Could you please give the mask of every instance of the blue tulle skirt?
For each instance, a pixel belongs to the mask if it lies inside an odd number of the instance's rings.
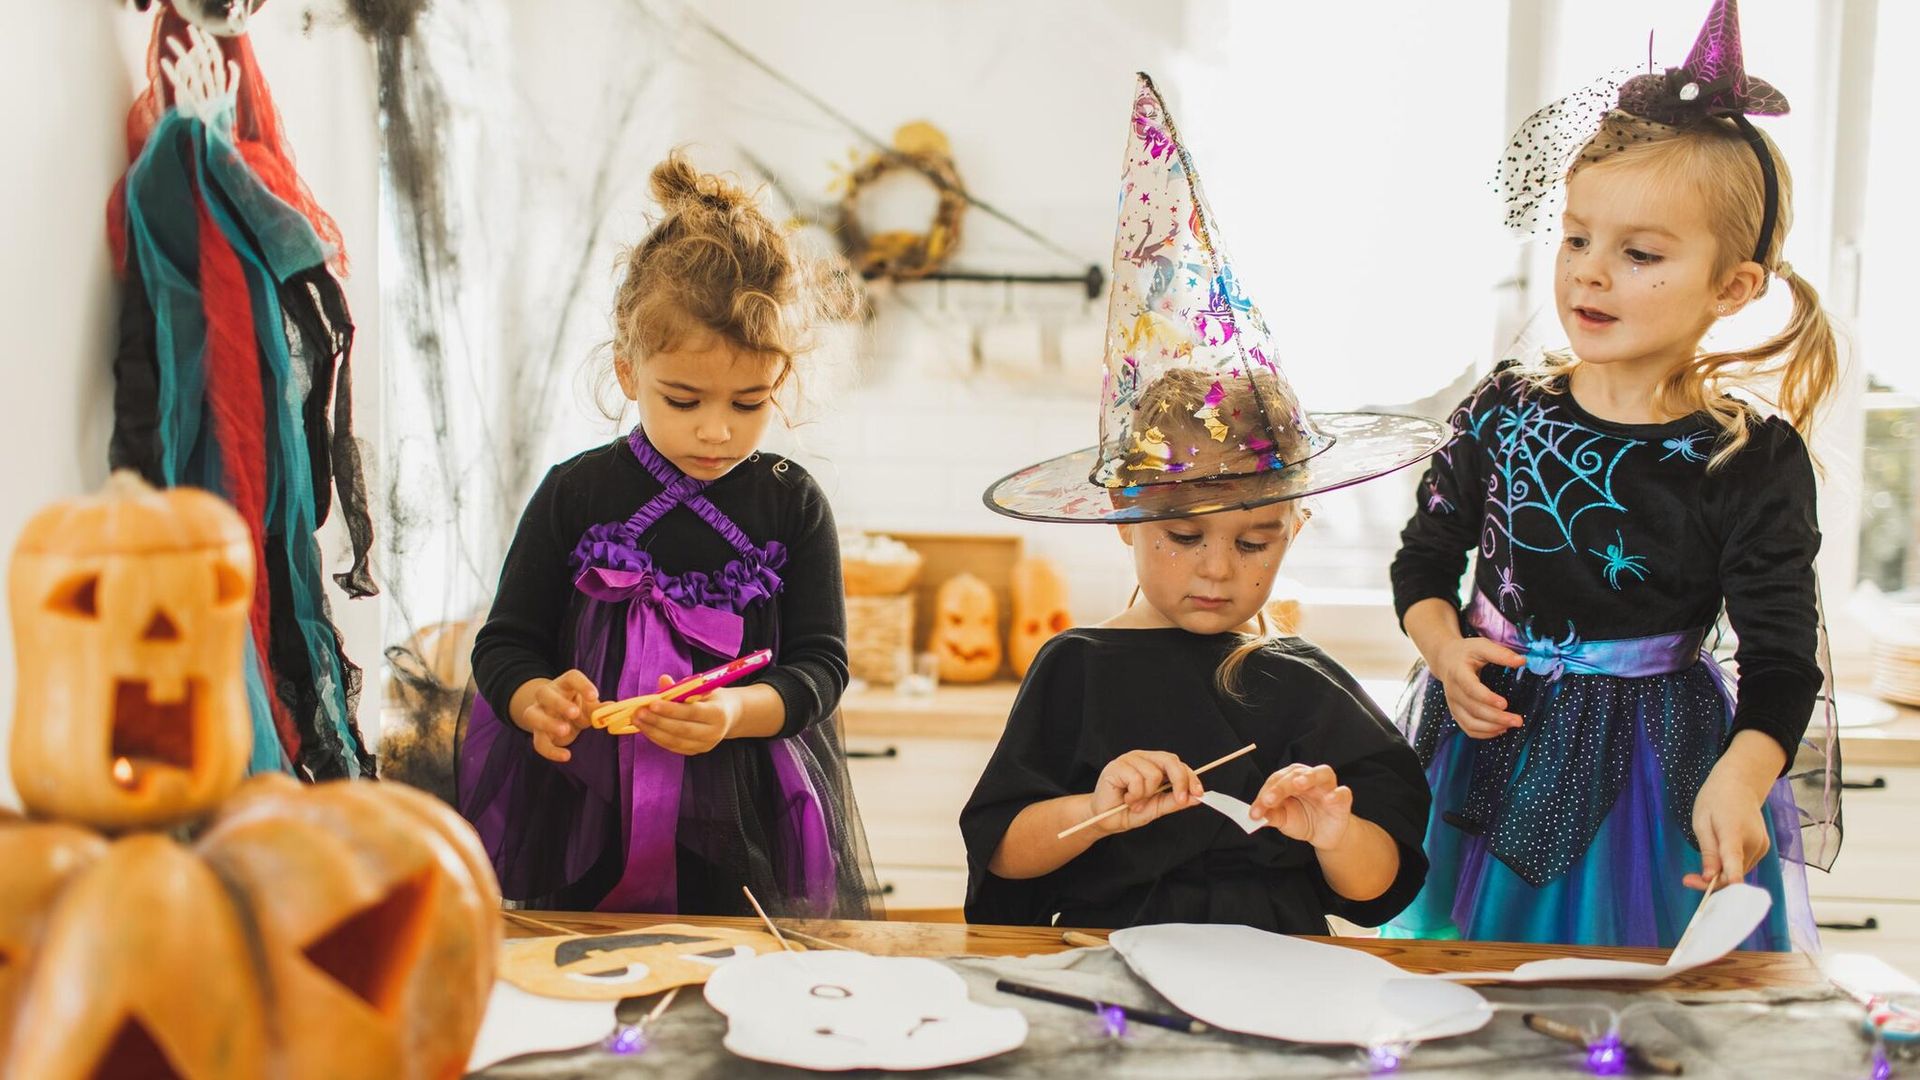
[[[1538,676],[1489,667],[1485,676],[1496,691],[1507,695],[1544,745],[1554,743],[1545,726],[1594,711],[1579,704],[1602,695],[1619,701],[1623,682],[1639,683],[1631,696],[1641,707],[1612,710],[1606,742],[1631,760],[1613,800],[1594,815],[1592,839],[1548,878],[1533,884],[1493,850],[1495,832],[1509,835],[1525,822],[1504,821],[1498,830],[1459,817],[1456,808],[1471,805],[1477,760],[1493,743],[1469,738],[1454,724],[1439,686],[1423,669],[1416,677],[1402,721],[1422,756],[1435,798],[1424,845],[1431,865],[1426,885],[1409,907],[1381,931],[1386,937],[1661,947],[1673,947],[1698,906],[1702,894],[1681,884],[1684,875],[1700,871],[1702,856],[1690,840],[1691,796],[1698,782],[1664,775],[1663,761],[1679,764],[1671,749],[1654,743],[1686,725],[1665,714],[1689,696],[1659,682],[1699,676],[1699,669],[1640,680],[1569,674],[1549,684]],[[1745,880],[1770,892],[1774,907],[1742,948],[1777,951],[1817,947],[1799,848],[1798,814],[1789,782],[1780,781],[1764,804],[1771,849]],[[1539,784],[1538,767],[1528,776],[1528,753],[1516,754],[1504,788],[1510,792]],[[1553,768],[1570,772],[1568,789],[1587,786],[1574,769],[1600,775],[1602,762],[1561,760]],[[1722,743],[1731,711],[1717,679],[1713,681],[1721,702]]]

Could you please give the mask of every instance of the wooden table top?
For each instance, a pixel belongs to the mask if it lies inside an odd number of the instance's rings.
[[[1024,927],[895,921],[779,920],[780,927],[849,948],[880,955],[943,957],[963,955],[1016,956],[1061,952],[1073,947],[1063,940],[1061,928]],[[1666,961],[1665,949],[1549,946],[1501,942],[1420,941],[1314,936],[1312,940],[1363,950],[1416,973],[1510,969],[1528,961],[1566,955],[1658,963]],[[1682,992],[1772,989],[1815,990],[1827,984],[1805,954],[1738,952],[1660,983],[1581,983],[1597,989],[1657,989]],[[558,930],[594,934],[611,933],[670,922],[742,929],[762,929],[756,918],[530,911],[508,913],[504,923],[508,937],[538,936]],[[1088,930],[1077,932],[1104,940],[1108,931]]]

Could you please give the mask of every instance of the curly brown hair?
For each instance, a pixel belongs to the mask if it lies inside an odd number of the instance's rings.
[[[754,194],[719,175],[699,172],[677,149],[651,171],[650,188],[664,213],[644,239],[620,255],[623,272],[613,300],[613,365],[631,364],[657,352],[676,349],[690,337],[714,334],[739,350],[778,359],[773,389],[778,392],[793,375],[795,358],[805,351],[802,267],[785,231],[762,211]]]

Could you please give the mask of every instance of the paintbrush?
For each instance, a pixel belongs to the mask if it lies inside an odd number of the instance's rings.
[[[1116,1009],[1130,1021],[1144,1023],[1190,1034],[1204,1034],[1212,1030],[1206,1023],[1184,1015],[1161,1013],[1135,1007],[1100,1001],[1001,978],[996,981],[995,988],[1001,992],[1070,1007],[1088,1009],[1099,1014]]]
[[[1522,1018],[1523,1024],[1532,1030],[1586,1050],[1591,1050],[1589,1039],[1581,1029],[1532,1013],[1523,1013]],[[1645,1052],[1621,1039],[1619,1045],[1625,1053],[1628,1064],[1635,1068],[1668,1076],[1684,1075],[1684,1065],[1673,1059]]]
[[[1128,808],[1127,803],[1122,803],[1059,832],[1055,838],[1064,839]],[[1193,770],[1194,774],[1198,776],[1250,753],[1256,749],[1256,744],[1250,743],[1244,747]],[[1148,797],[1155,797],[1171,790],[1171,785],[1163,785]]]

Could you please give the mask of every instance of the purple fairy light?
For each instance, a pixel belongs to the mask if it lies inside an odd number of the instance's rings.
[[[1126,1036],[1128,1024],[1124,1009],[1117,1005],[1102,1005],[1098,1011],[1104,1033],[1108,1038],[1119,1039]]]
[[[1605,1076],[1622,1075],[1627,1069],[1627,1055],[1622,1041],[1617,1033],[1610,1032],[1589,1044],[1587,1052],[1587,1067],[1594,1075]]]
[[[1893,1073],[1891,1064],[1884,1044],[1876,1041],[1872,1054],[1871,1080],[1889,1080]]]
[[[641,1025],[621,1025],[607,1039],[604,1045],[609,1052],[619,1055],[630,1055],[644,1051],[649,1046]]]
[[[1406,1045],[1398,1043],[1381,1043],[1372,1045],[1368,1049],[1369,1073],[1376,1075],[1392,1073],[1398,1070],[1405,1057]]]

